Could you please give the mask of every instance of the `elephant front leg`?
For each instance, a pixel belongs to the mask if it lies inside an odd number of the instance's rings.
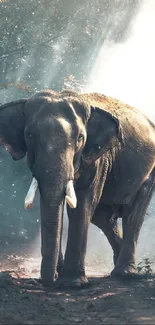
[[[92,214],[92,205],[88,198],[84,197],[83,193],[77,193],[77,199],[79,204],[75,210],[68,208],[69,227],[68,232],[68,238],[65,256],[64,263],[63,273],[61,275],[58,280],[58,284],[63,286],[70,287],[81,287],[88,284],[87,278],[85,274],[85,260],[87,241],[88,228]]]

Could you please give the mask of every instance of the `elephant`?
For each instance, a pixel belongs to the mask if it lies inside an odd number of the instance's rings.
[[[137,273],[136,262],[136,247],[145,214],[152,196],[155,186],[155,126],[142,112],[114,98],[97,93],[80,93],[70,90],[63,90],[59,92],[46,89],[38,92],[26,99],[22,99],[4,104],[0,108],[0,143],[11,155],[14,160],[22,159],[26,155],[29,168],[38,185],[40,196],[41,234],[41,253],[42,257],[40,270],[42,285],[49,286],[55,284],[71,287],[81,287],[87,285],[88,281],[85,271],[85,259],[87,247],[87,237],[89,224],[92,223],[102,230],[111,245],[113,253],[114,268],[110,274],[114,276],[129,276]],[[64,256],[62,255],[61,244],[63,221],[63,213],[65,201],[67,202],[67,209],[69,222],[67,244]],[[122,234],[119,227],[118,218],[122,218]]]

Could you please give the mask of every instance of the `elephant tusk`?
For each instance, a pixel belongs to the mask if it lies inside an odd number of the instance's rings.
[[[38,187],[38,183],[36,179],[34,178],[33,178],[29,189],[27,194],[25,198],[25,205],[24,203],[25,209],[31,208],[33,204],[35,197]]]
[[[31,208],[33,204],[38,187],[38,183],[36,179],[34,178],[33,178],[29,189],[27,194],[25,198],[25,209]],[[77,200],[72,180],[70,180],[67,185],[66,190],[66,198],[65,196],[66,201],[71,208],[76,208],[77,204]]]
[[[71,208],[76,208],[77,204],[77,200],[74,188],[73,181],[74,180],[70,180],[67,185],[66,190],[66,195],[65,197],[66,201],[70,207]]]

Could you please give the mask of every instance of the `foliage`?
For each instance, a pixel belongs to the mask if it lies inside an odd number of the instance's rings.
[[[137,267],[138,273],[142,274],[140,273],[142,273],[146,275],[147,276],[152,275],[153,271],[152,267],[153,263],[154,262],[149,259],[149,258],[145,258],[140,262],[139,262]]]
[[[80,82],[85,83],[91,67],[95,59],[100,47],[106,39],[116,42],[121,41],[126,34],[128,26],[132,17],[136,11],[138,3],[133,0],[128,1],[128,6],[121,0],[59,0],[4,0],[0,2],[0,27],[1,31],[0,38],[0,83],[10,84],[19,83],[28,84],[32,90],[43,88],[52,88],[61,89],[67,77],[71,75]]]

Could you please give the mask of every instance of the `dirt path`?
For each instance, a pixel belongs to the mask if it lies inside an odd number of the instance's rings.
[[[0,273],[0,324],[6,325],[33,324],[69,325],[76,324],[96,325],[103,324],[115,325],[116,324],[135,324],[139,325],[148,324],[155,324],[155,288],[154,283],[155,277],[145,278],[139,277],[129,281],[120,281],[109,277],[95,278],[91,278],[91,284],[87,289],[79,290],[69,290],[63,291],[55,289],[45,289],[41,284],[35,283],[30,279],[24,277],[24,273],[13,270],[11,273],[3,272]]]
[[[17,247],[12,247],[12,253],[10,246],[8,254],[8,248],[3,248],[3,253],[0,254],[0,325],[32,325],[36,324],[63,325],[72,325],[77,324],[94,325],[107,324],[105,325],[128,324],[141,325],[146,324],[151,325],[155,325],[155,274],[148,277],[139,276],[131,280],[125,281],[117,280],[110,277],[95,277],[95,268],[92,268],[94,278],[90,277],[90,284],[87,289],[77,290],[59,290],[55,288],[50,289],[44,288],[40,283],[32,281],[32,278],[39,278],[40,258],[35,258],[26,253],[20,244],[18,252]],[[91,267],[89,266],[86,272],[91,273]]]

